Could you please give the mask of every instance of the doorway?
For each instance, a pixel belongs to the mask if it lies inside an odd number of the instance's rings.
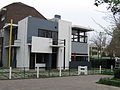
[[[58,48],[54,47],[52,49],[52,69],[56,69],[57,67],[57,60]]]

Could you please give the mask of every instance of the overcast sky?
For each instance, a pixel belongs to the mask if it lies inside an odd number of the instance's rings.
[[[106,10],[106,6],[102,5],[103,6],[96,7],[94,4],[94,0],[0,0],[0,8],[1,8],[13,2],[22,2],[35,8],[42,14],[47,18],[53,18],[55,14],[57,14],[61,15],[62,19],[69,21],[70,21],[74,24],[72,25],[78,25],[86,27],[92,28],[98,31],[100,31],[100,27],[94,23],[94,20],[93,22],[92,18],[102,25],[105,26],[109,26],[107,25],[110,24],[105,22],[107,21],[103,20],[103,18],[105,15],[105,13],[101,13],[108,11]],[[102,12],[100,12],[101,10]]]

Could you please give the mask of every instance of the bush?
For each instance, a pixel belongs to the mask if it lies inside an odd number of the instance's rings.
[[[114,78],[116,78],[120,79],[120,67],[119,69],[115,69],[114,74]]]
[[[112,78],[114,79],[106,78],[102,78],[99,80],[100,81],[96,83],[102,84],[114,86],[120,87],[120,81],[116,79]]]

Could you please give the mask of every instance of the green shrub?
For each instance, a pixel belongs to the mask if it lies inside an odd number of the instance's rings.
[[[114,86],[120,87],[120,81],[116,79],[112,78],[114,79],[106,78],[102,78],[99,80],[100,81],[96,83],[102,84]]]
[[[105,72],[107,71],[101,73],[104,75],[113,75],[115,73],[111,72]]]
[[[119,69],[115,69],[114,72],[114,78],[116,78],[120,79],[120,67]]]

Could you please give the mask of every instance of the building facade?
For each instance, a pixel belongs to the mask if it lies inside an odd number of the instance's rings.
[[[12,43],[11,58],[10,65],[13,67],[24,67],[33,69],[34,68],[38,66],[38,67],[49,68],[53,68],[55,69],[61,67],[64,69],[68,69],[70,67],[75,67],[82,64],[83,65],[88,65],[85,63],[81,63],[81,61],[86,61],[88,64],[89,60],[89,50],[87,40],[88,39],[87,35],[87,31],[91,31],[92,30],[83,27],[77,26],[73,26],[71,22],[63,20],[61,20],[61,16],[57,15],[52,19],[51,20],[47,20],[45,17],[40,14],[41,17],[32,17],[32,15],[30,13],[28,16],[23,19],[19,20],[17,23],[13,23],[12,26],[13,27],[12,34]],[[9,42],[10,28],[10,24],[6,22],[1,29],[1,39],[0,37],[1,43],[0,42],[1,45],[0,47],[1,51],[1,60],[3,64],[4,67],[8,67],[8,56]]]

